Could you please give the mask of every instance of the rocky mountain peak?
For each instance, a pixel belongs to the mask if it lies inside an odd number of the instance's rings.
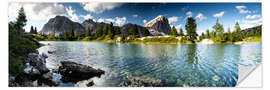
[[[167,35],[168,33],[169,28],[170,30],[170,26],[167,18],[161,15],[159,16],[145,24],[144,27],[148,28],[151,34],[154,35]]]
[[[85,30],[81,24],[76,22],[71,21],[70,19],[64,16],[55,16],[57,17],[52,18],[44,25],[42,29],[39,33],[42,34],[50,35],[49,34],[57,36],[62,35],[66,32],[70,31],[71,28],[73,28],[75,32],[75,35],[79,34],[78,33],[82,34],[86,31]]]

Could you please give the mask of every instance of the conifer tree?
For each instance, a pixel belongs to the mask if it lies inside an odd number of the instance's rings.
[[[196,20],[194,18],[190,17],[186,19],[188,20],[187,21],[185,27],[185,28],[187,32],[187,38],[188,40],[193,42],[194,44],[195,40],[197,40],[197,36],[198,36],[196,32],[197,24],[196,25]]]
[[[184,34],[182,28],[180,28],[179,35],[180,36],[184,36]]]

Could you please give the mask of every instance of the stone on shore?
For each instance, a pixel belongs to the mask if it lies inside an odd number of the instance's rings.
[[[57,86],[60,84],[55,80],[53,80],[53,73],[49,72],[45,73],[47,74],[43,74],[41,78],[42,82],[46,84],[46,85],[53,86]]]
[[[44,54],[39,55],[38,53],[30,53],[29,52],[28,57],[26,61],[27,64],[28,62],[30,66],[32,66],[38,70],[40,70],[38,71],[42,74],[49,72],[49,70],[46,66],[46,58],[48,58],[48,56]]]
[[[214,44],[214,41],[209,39],[204,39],[199,43],[206,44]]]
[[[46,66],[46,61],[45,61],[48,56],[44,54],[39,55],[37,51],[36,53],[30,53],[29,52],[28,57],[25,63],[26,64],[26,68],[24,70],[24,74],[16,77],[10,76],[9,79],[9,86],[14,87],[29,87],[46,86],[56,86],[60,85],[54,80],[53,79],[52,74]]]

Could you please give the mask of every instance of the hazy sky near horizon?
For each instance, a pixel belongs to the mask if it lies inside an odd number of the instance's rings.
[[[235,22],[238,21],[242,29],[257,26],[262,24],[261,3],[105,3],[99,2],[77,3],[38,3],[16,2],[10,2],[8,8],[8,21],[13,21],[17,18],[19,8],[23,6],[27,17],[27,26],[25,27],[26,31],[30,31],[30,26],[32,25],[37,27],[38,31],[42,29],[43,25],[51,18],[55,17],[57,15],[66,16],[72,20],[72,21],[81,23],[85,20],[90,18],[98,22],[113,22],[114,25],[121,26],[127,23],[137,24],[142,26],[149,21],[160,15],[164,16],[168,19],[171,26],[175,26],[177,29],[182,28],[185,32],[185,25],[187,17],[195,17],[197,24],[197,31],[199,34],[206,31],[206,29],[212,30],[212,26],[216,23],[217,17],[223,25],[226,32],[229,27],[232,31],[234,28]]]

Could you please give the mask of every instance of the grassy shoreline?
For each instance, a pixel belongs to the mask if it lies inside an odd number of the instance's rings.
[[[107,39],[101,39],[85,40],[73,40],[75,41],[92,42],[97,42],[114,43],[121,43],[138,44],[201,44],[201,41],[197,41],[194,43],[193,43],[190,41],[186,40],[184,41],[172,39],[172,37],[168,37],[166,38],[150,38],[153,40],[144,39],[146,40],[141,40],[138,38],[136,38],[132,40],[128,40],[118,41],[114,39],[113,40]],[[262,43],[261,37],[247,37],[249,38],[245,38],[243,41],[233,42],[226,42],[222,43],[218,42],[214,42],[213,44],[236,44],[253,43]],[[39,40],[42,41],[67,41],[65,40]],[[163,41],[160,41],[160,39],[163,39]]]

